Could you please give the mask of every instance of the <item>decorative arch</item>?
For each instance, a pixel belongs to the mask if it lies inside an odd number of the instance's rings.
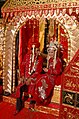
[[[75,0],[72,2],[69,0],[62,0],[64,1],[58,0],[38,0],[17,0],[15,3],[15,0],[7,0],[7,1],[2,8],[2,12],[4,23],[4,34],[3,51],[4,56],[3,59],[3,76],[4,82],[3,80],[4,90],[9,92],[11,92],[10,93],[15,90],[15,41],[16,35],[18,31],[23,24],[25,24],[26,20],[30,19],[34,19],[35,18],[38,20],[42,19],[40,18],[54,19],[64,28],[64,32],[65,32],[68,39],[68,62],[71,60],[78,48],[78,45],[77,45],[79,41],[78,39],[79,35],[78,33],[79,29],[78,20],[77,16],[79,15],[79,2],[78,2]],[[75,11],[75,15],[73,15],[74,13]]]
[[[77,41],[76,43],[77,40],[78,42],[78,33],[76,37],[73,35],[75,30],[76,33],[78,29],[77,24],[72,17],[71,17],[67,14],[63,14],[62,12],[58,14],[57,14],[55,10],[54,13],[55,14],[50,14],[50,11],[46,13],[43,13],[41,16],[40,14],[34,15],[34,14],[30,16],[25,14],[25,12],[21,13],[16,16],[14,16],[12,20],[7,25],[5,33],[6,41],[5,39],[6,44],[4,44],[4,52],[5,56],[4,60],[5,60],[3,67],[3,71],[4,83],[3,82],[4,86],[4,90],[10,92],[10,94],[13,90],[14,92],[15,86],[15,41],[16,35],[21,26],[25,24],[26,20],[36,18],[37,20],[41,18],[45,18],[50,19],[50,18],[55,19],[58,23],[59,21],[59,25],[63,25],[61,26],[63,27],[65,32],[68,39],[68,63],[71,60],[77,49],[76,46]],[[6,85],[7,84],[9,85]]]

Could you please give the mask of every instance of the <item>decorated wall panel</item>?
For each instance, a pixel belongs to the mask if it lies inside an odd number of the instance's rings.
[[[78,119],[79,117],[79,48],[74,57],[69,64],[68,67],[66,67],[65,71],[62,77],[62,86],[61,95],[62,93],[61,98],[61,105],[60,114],[60,118],[63,117],[63,119],[65,118],[68,119]]]
[[[38,19],[36,20],[44,19],[48,19],[56,20],[56,23],[57,21],[60,27],[61,25],[63,30],[64,28],[64,32],[68,40],[68,63],[71,60],[78,48],[78,45],[77,45],[79,41],[78,38],[79,37],[78,30],[79,30],[78,23],[78,19],[77,17],[79,13],[79,7],[78,9],[79,2],[75,0],[76,1],[60,1],[60,4],[59,1],[45,0],[44,1],[32,0],[29,1],[25,0],[20,0],[15,2],[15,0],[11,0],[11,1],[8,0],[4,6],[2,7],[2,11],[4,23],[5,31],[6,31],[5,33],[4,50],[5,57],[4,58],[4,62],[3,77],[5,80],[5,76],[9,78],[7,79],[11,81],[13,80],[14,83],[10,85],[10,93],[13,89],[14,90],[15,85],[14,87],[11,86],[16,84],[14,84],[15,82],[15,38],[17,33],[21,26],[25,24],[28,19]],[[7,72],[6,68],[5,67],[5,62],[7,66],[8,66],[9,61],[12,67],[8,67],[8,71],[9,69],[11,73],[10,77],[8,77]],[[9,40],[12,40],[10,41],[11,51],[9,48],[7,44],[8,44]],[[9,55],[7,56],[8,53],[11,54],[12,57],[9,58]],[[10,60],[6,61],[7,57],[8,59]],[[7,34],[9,33],[10,35],[8,36]],[[6,53],[6,49],[8,49],[7,51]],[[5,85],[5,81],[4,79],[4,83]],[[9,32],[10,30],[10,33]]]

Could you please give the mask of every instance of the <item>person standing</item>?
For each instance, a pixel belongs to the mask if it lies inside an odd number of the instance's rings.
[[[29,47],[32,47],[30,49],[32,50],[28,50],[27,54],[26,54],[22,63],[20,74],[21,74],[21,78],[22,82],[17,86],[16,91],[16,99],[17,97],[16,102],[16,110],[14,114],[15,115],[22,109],[23,103],[22,98],[23,92],[27,92],[28,94],[28,90],[29,90],[31,89],[28,87],[32,87],[30,85],[32,80],[35,81],[35,80],[39,73],[40,74],[42,72],[42,68],[43,60],[42,55],[41,57],[39,49],[40,45],[37,41],[36,43],[34,42],[35,43],[30,43]]]

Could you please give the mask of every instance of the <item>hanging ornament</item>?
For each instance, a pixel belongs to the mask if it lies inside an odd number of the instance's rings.
[[[34,53],[35,45],[32,45],[32,49],[33,47],[32,52],[32,62],[34,62]]]
[[[54,12],[53,8],[52,10],[49,10],[49,13],[52,17],[54,13]]]
[[[25,18],[27,14],[27,13],[25,10],[24,15]]]
[[[22,12],[19,12],[19,16],[21,17],[22,16]]]
[[[30,17],[33,13],[29,10],[27,13],[29,16]]]
[[[13,16],[13,12],[10,13],[10,18],[14,17]]]
[[[48,10],[44,10],[45,17],[46,16],[48,15]]]
[[[59,15],[60,11],[58,8],[56,11],[57,17]]]
[[[7,13],[6,16],[7,19],[9,17],[9,13]]]
[[[71,15],[73,10],[71,7],[69,10],[69,14]]]
[[[42,15],[43,11],[41,10],[39,10],[39,12],[40,18]]]
[[[4,13],[2,14],[3,18],[5,18],[6,14]]]
[[[38,14],[38,11],[36,9],[35,11],[35,16],[39,15]]]
[[[16,17],[18,13],[16,11],[14,14],[15,18]]]
[[[79,12],[79,8],[76,8],[76,14],[78,14]]]
[[[62,11],[63,17],[66,13],[66,9],[63,9]]]

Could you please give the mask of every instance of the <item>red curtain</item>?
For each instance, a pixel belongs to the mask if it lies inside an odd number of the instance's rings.
[[[65,34],[67,34],[63,31],[65,30],[61,27],[60,28],[60,43],[63,47],[63,59],[66,59],[67,61],[68,57],[68,40]]]
[[[22,68],[20,67],[22,62],[23,58],[27,52],[27,50],[28,42],[32,39],[33,41],[32,37],[34,34],[34,41],[37,40],[38,40],[39,34],[39,24],[38,26],[39,23],[40,22],[35,19],[31,20],[29,20],[25,22],[27,23],[20,28],[19,37],[19,53],[18,57],[19,61],[19,68]]]

